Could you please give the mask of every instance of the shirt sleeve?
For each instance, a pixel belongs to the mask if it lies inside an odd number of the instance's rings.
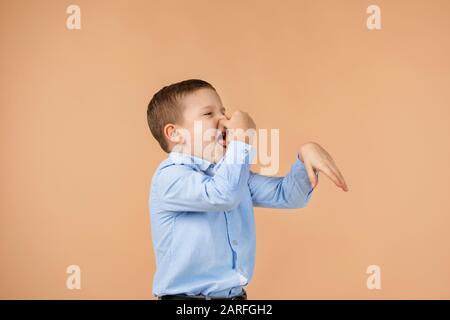
[[[313,191],[304,163],[298,157],[287,174],[287,175],[283,177],[261,175],[250,171],[250,176],[248,182],[252,197],[253,205],[258,207],[277,208],[301,208],[306,206],[310,199]],[[318,178],[318,172],[316,172],[317,180]]]
[[[218,167],[214,176],[209,176],[201,172],[196,171],[189,166],[183,165],[171,165],[161,170],[158,177],[156,185],[156,193],[158,197],[159,209],[166,211],[192,211],[197,212],[226,211],[231,210],[236,207],[239,203],[244,190],[248,187],[249,170],[252,159],[255,154],[254,148],[250,145],[240,141],[231,141],[227,147],[227,151],[222,159],[217,165]]]

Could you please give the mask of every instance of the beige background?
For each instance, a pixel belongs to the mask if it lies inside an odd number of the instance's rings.
[[[165,155],[151,136],[146,121],[146,106],[153,93],[163,85],[189,78],[203,78],[216,86],[228,110],[245,109],[252,114],[260,128],[281,128],[281,175],[288,170],[301,143],[311,140],[319,142],[332,154],[351,188],[344,194],[323,176],[307,209],[286,210],[256,209],[257,235],[257,258],[254,279],[248,288],[249,298],[300,299],[450,298],[450,203],[449,199],[450,125],[450,1],[349,1],[196,1],[131,1],[127,0],[27,1],[0,1],[0,115],[1,145],[0,298],[50,299],[109,298],[150,299],[154,264],[147,201],[151,175]],[[366,7],[377,3],[382,9],[382,31],[369,31],[366,27]],[[77,263],[82,269],[82,290],[66,290],[66,266]],[[66,7],[74,2],[81,7],[82,30],[66,30]],[[366,289],[366,267],[373,264],[381,266],[382,290]]]

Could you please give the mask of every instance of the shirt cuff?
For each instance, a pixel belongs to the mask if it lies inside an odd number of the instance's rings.
[[[248,279],[240,273],[237,275],[239,275],[240,285],[243,286],[248,284]]]
[[[226,155],[225,153],[224,162],[226,164],[251,164],[256,154],[255,148],[251,145],[238,140],[232,140],[227,146]]]
[[[297,157],[294,166],[297,167],[295,171],[298,175],[298,177],[297,182],[298,180],[302,189],[305,193],[308,198],[314,189],[311,184],[310,180],[309,179],[308,173],[304,164],[300,159],[299,154],[297,154]],[[319,171],[314,171],[316,176],[317,181],[318,183],[319,175]]]

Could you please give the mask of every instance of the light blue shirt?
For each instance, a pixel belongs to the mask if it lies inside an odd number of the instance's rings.
[[[156,260],[156,270],[153,281],[153,295],[157,296],[173,294],[202,295],[218,297],[228,297],[239,295],[244,287],[252,278],[255,261],[255,227],[253,206],[276,208],[301,208],[306,206],[313,191],[304,165],[297,157],[286,177],[264,176],[250,171],[250,165],[256,151],[252,146],[239,141],[231,141],[223,158],[216,164],[194,156],[176,152],[169,153],[169,157],[160,164],[153,176],[149,200],[153,244]]]

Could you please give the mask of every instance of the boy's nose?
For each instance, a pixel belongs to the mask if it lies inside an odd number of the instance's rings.
[[[221,120],[228,120],[228,117],[225,115],[222,114],[218,117],[218,121],[217,125],[219,130],[223,130],[224,128],[224,126]]]

